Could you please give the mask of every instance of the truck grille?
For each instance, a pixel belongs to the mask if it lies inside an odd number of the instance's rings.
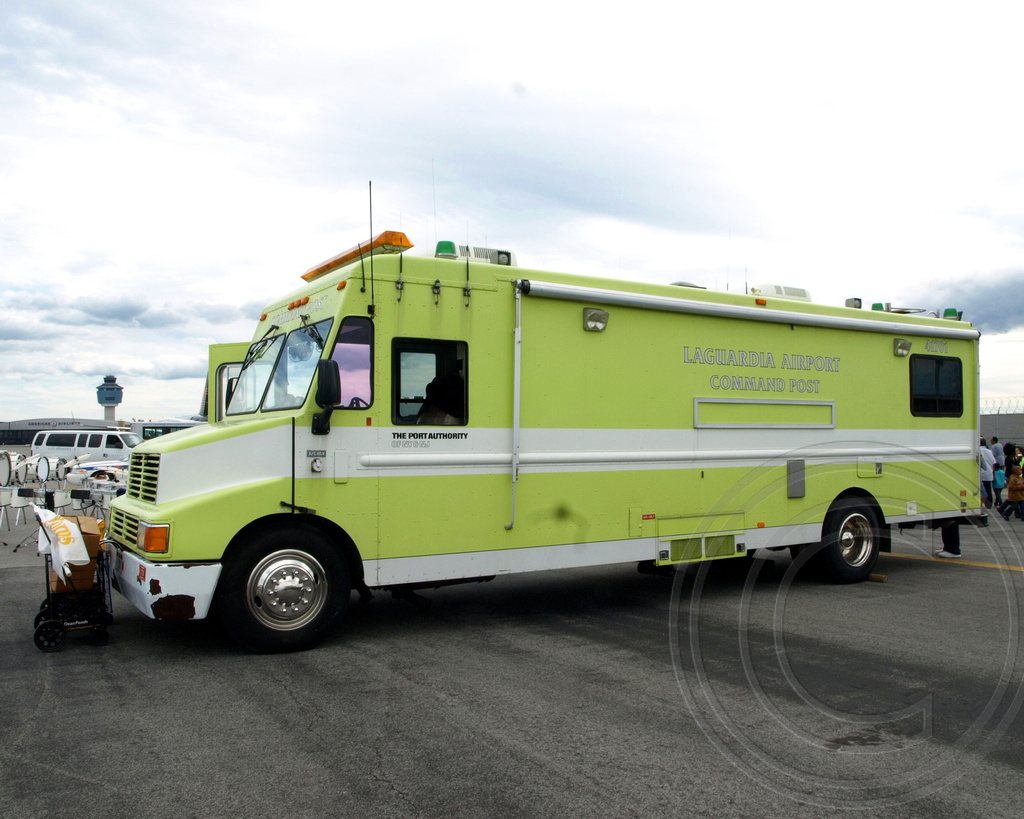
[[[127,492],[128,496],[141,500],[153,503],[156,501],[160,459],[160,454],[153,454],[133,453],[131,458]]]
[[[139,520],[133,516],[127,514],[116,508],[111,508],[110,521],[107,536],[122,544],[133,547],[137,546]]]

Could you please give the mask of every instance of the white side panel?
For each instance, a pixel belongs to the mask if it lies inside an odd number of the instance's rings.
[[[646,537],[633,539],[490,551],[363,561],[367,585],[384,586],[489,576],[654,560],[658,557],[659,544],[674,539],[670,537]],[[747,551],[815,542],[821,537],[821,524],[811,523],[789,526],[750,529],[735,534],[737,543],[744,543]]]
[[[789,526],[748,529],[744,535],[747,552],[763,548],[773,548],[817,542],[821,537],[822,525],[818,523],[809,523]]]
[[[540,473],[686,469],[710,469],[718,467],[759,467],[782,464],[795,457],[816,464],[855,464],[861,459],[882,459],[890,463],[935,460],[973,460],[973,431],[773,429],[768,437],[762,429],[591,430],[587,429],[523,429],[518,463],[521,473]],[[467,428],[451,439],[452,432],[411,428],[382,430],[380,444],[346,430],[346,448],[354,453],[351,477],[400,475],[413,476],[510,473],[512,468],[511,430]]]
[[[281,426],[223,439],[189,449],[166,453],[161,456],[157,503],[164,503],[198,495],[208,494],[232,487],[291,476],[291,425]]]
[[[551,570],[650,560],[656,558],[657,538],[639,538],[637,539],[490,551],[364,561],[364,570],[368,585],[386,586],[429,581],[447,580],[546,570]]]

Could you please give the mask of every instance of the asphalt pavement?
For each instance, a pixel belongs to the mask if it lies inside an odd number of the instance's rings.
[[[144,817],[238,815],[467,817],[830,816],[845,808],[863,817],[1019,817],[1024,781],[1024,658],[1020,641],[1024,523],[995,521],[986,529],[964,529],[962,561],[935,560],[936,533],[916,530],[893,537],[894,554],[881,556],[873,583],[830,586],[796,573],[787,553],[766,561],[733,560],[668,576],[641,575],[630,565],[524,575],[427,592],[428,610],[379,592],[367,606],[356,603],[324,644],[311,652],[252,656],[229,642],[214,622],[160,623],[148,619],[115,594],[109,644],[100,647],[74,632],[60,651],[45,654],[33,644],[33,619],[45,594],[43,560],[35,552],[34,524],[0,529],[0,663],[4,718],[0,724],[0,804],[8,816]]]

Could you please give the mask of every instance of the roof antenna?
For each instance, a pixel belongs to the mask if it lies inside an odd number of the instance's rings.
[[[370,277],[371,303],[367,306],[368,315],[372,318],[375,314],[374,276],[373,265],[373,252],[371,247],[370,254]],[[373,237],[372,216],[372,179],[369,183],[369,222],[371,242]],[[362,291],[365,292],[365,283]]]
[[[433,207],[434,229],[434,234],[435,246],[437,241],[437,221],[436,198],[436,185],[434,169],[434,161],[432,158],[431,163],[431,175],[432,187]]]
[[[467,243],[466,266],[466,282],[463,290],[463,294],[465,299],[465,305],[468,309],[470,302],[471,291],[470,282],[470,266],[469,235],[469,225],[467,219]]]

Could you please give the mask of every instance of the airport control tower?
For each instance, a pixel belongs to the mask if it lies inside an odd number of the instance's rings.
[[[99,404],[104,407],[104,421],[115,421],[115,409],[121,402],[122,398],[123,388],[116,383],[116,376],[112,375],[106,375],[104,379],[103,383],[97,387],[97,399]]]

